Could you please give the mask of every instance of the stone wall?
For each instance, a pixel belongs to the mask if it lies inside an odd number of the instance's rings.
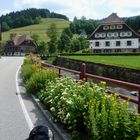
[[[112,66],[101,64],[89,62],[87,62],[76,60],[71,59],[63,57],[57,57],[55,62],[55,66],[56,65],[67,68],[77,70],[79,71],[82,63],[86,63],[87,71],[87,73],[89,73],[97,75],[106,77],[120,80],[129,82],[134,83],[140,84],[140,70],[138,70],[126,68],[114,66]]]

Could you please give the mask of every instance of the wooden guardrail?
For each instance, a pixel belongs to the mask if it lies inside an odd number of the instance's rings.
[[[104,77],[91,74],[87,73],[86,72],[86,65],[83,63],[81,66],[81,70],[79,71],[77,71],[61,67],[49,64],[43,62],[41,63],[42,67],[49,67],[54,68],[58,70],[59,77],[63,76],[61,74],[61,72],[62,70],[68,72],[79,75],[79,80],[83,80],[87,81],[89,78],[92,79],[98,80],[101,81],[105,81],[105,82],[114,84],[119,85],[119,86],[128,88],[138,91],[138,97],[134,97],[136,98],[129,96],[125,95],[121,93],[117,93],[117,95],[121,97],[122,99],[127,100],[129,99],[129,101],[138,105],[138,113],[140,113],[140,85],[136,84],[123,81],[113,79]],[[110,93],[112,92],[108,90],[108,93]]]

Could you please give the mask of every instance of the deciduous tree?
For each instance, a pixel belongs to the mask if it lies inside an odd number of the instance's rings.
[[[38,46],[37,48],[37,52],[42,55],[45,55],[47,53],[48,47],[47,42],[43,41],[41,41]]]
[[[55,23],[52,23],[48,29],[47,34],[50,39],[49,43],[48,41],[48,45],[49,49],[48,47],[49,53],[51,53],[51,54],[56,52],[57,50],[57,36],[58,38],[57,28]]]
[[[34,34],[31,35],[32,39],[34,39],[37,43],[39,40],[39,35],[34,33]]]
[[[66,51],[66,52],[70,51],[70,42],[73,35],[70,29],[71,28],[68,28],[64,29],[58,42],[58,50],[61,52]]]

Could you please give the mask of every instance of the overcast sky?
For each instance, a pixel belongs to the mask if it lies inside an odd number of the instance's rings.
[[[8,13],[12,11],[16,11],[25,9],[30,8],[46,8],[50,10],[51,11],[60,13],[65,15],[71,19],[72,20],[75,16],[79,18],[82,16],[85,16],[86,18],[99,19],[105,18],[113,12],[117,13],[118,16],[123,17],[127,17],[131,16],[140,15],[140,0],[2,0],[1,4],[0,5],[0,15]]]

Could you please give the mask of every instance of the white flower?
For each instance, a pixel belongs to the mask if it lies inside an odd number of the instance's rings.
[[[66,118],[67,120],[70,116],[70,113],[67,113]]]
[[[88,106],[89,105],[84,105],[85,110]]]
[[[66,95],[67,93],[65,90],[62,94],[62,95]]]
[[[53,92],[55,90],[53,89],[50,91]]]
[[[72,95],[75,97],[77,97],[77,95],[75,94]]]
[[[56,108],[52,107],[49,109],[53,112],[56,110],[54,109]]]
[[[54,119],[54,122],[57,122],[57,119]]]
[[[59,99],[63,100],[67,99],[63,97],[63,96]]]
[[[83,113],[84,117],[86,114],[84,111]]]
[[[58,115],[64,115],[64,111],[62,110],[58,112]]]
[[[62,121],[66,124],[67,123],[67,119],[66,118]]]
[[[52,99],[48,102],[52,103],[54,101]]]
[[[70,100],[65,101],[69,104],[72,104],[72,101]]]
[[[57,99],[59,97],[57,96],[54,98]]]

